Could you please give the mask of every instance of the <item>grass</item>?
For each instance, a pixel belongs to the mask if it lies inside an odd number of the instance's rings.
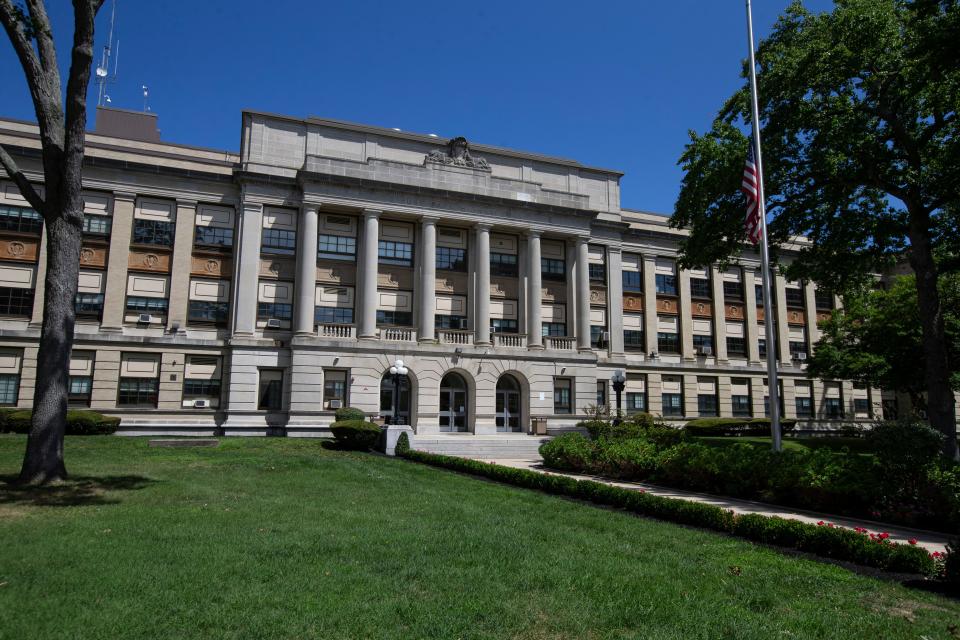
[[[808,450],[827,449],[839,452],[846,448],[850,453],[872,455],[869,451],[869,445],[865,438],[837,436],[825,436],[821,437],[783,437],[782,442],[783,450]],[[695,440],[714,446],[724,446],[739,443],[769,449],[772,444],[771,438],[767,436],[698,436]]]
[[[226,439],[215,449],[150,449],[142,438],[76,437],[67,439],[68,468],[75,478],[60,488],[21,490],[0,483],[0,639],[29,638],[614,638],[952,638],[949,628],[960,620],[960,603],[742,541],[492,483],[396,459],[326,450],[315,440],[272,439]],[[0,475],[16,473],[24,442],[23,437],[0,436]]]

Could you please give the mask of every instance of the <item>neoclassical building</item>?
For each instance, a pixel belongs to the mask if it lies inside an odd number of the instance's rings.
[[[391,416],[394,405],[419,434],[458,432],[492,434],[528,431],[532,418],[545,418],[550,433],[569,428],[600,405],[613,404],[610,376],[618,367],[627,371],[624,410],[653,412],[678,423],[698,416],[765,416],[765,348],[777,349],[784,414],[813,429],[895,412],[897,398],[846,381],[808,380],[803,363],[818,337],[817,322],[839,302],[812,283],[791,282],[777,275],[773,310],[760,305],[758,259],[747,254],[735,267],[679,270],[675,260],[681,231],[668,228],[665,216],[621,208],[618,171],[581,165],[577,161],[351,123],[244,111],[239,153],[160,142],[154,115],[100,109],[96,131],[89,134],[84,182],[86,214],[70,385],[70,403],[121,416],[124,433],[323,435],[340,405],[358,407],[372,416]],[[30,407],[35,383],[37,344],[42,313],[45,255],[44,226],[10,181],[3,180],[0,197],[0,405]],[[2,119],[0,141],[38,183],[42,177],[37,130],[33,123]],[[400,357],[409,373],[395,386],[388,369]],[[764,345],[763,323],[776,322],[777,345]]]

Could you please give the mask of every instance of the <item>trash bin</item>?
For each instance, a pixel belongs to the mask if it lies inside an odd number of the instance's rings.
[[[531,420],[531,426],[530,431],[531,435],[539,435],[537,436],[547,435],[547,421],[546,417],[533,417]]]

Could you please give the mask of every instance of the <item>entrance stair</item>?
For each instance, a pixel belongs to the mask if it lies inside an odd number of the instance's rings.
[[[539,447],[551,438],[544,436],[535,436],[517,433],[506,433],[483,435],[476,435],[468,433],[440,434],[416,434],[410,446],[414,449],[432,453],[478,459],[534,459],[539,460]]]

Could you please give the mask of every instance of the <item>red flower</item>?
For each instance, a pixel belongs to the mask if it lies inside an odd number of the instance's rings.
[[[916,545],[918,541],[916,538],[912,538],[908,540],[908,543],[911,545]]]
[[[885,539],[889,538],[889,534],[886,532],[884,532],[879,535],[880,539],[886,540]]]
[[[817,524],[819,526],[824,526],[826,524],[825,522],[821,520],[822,521],[818,521]]]

